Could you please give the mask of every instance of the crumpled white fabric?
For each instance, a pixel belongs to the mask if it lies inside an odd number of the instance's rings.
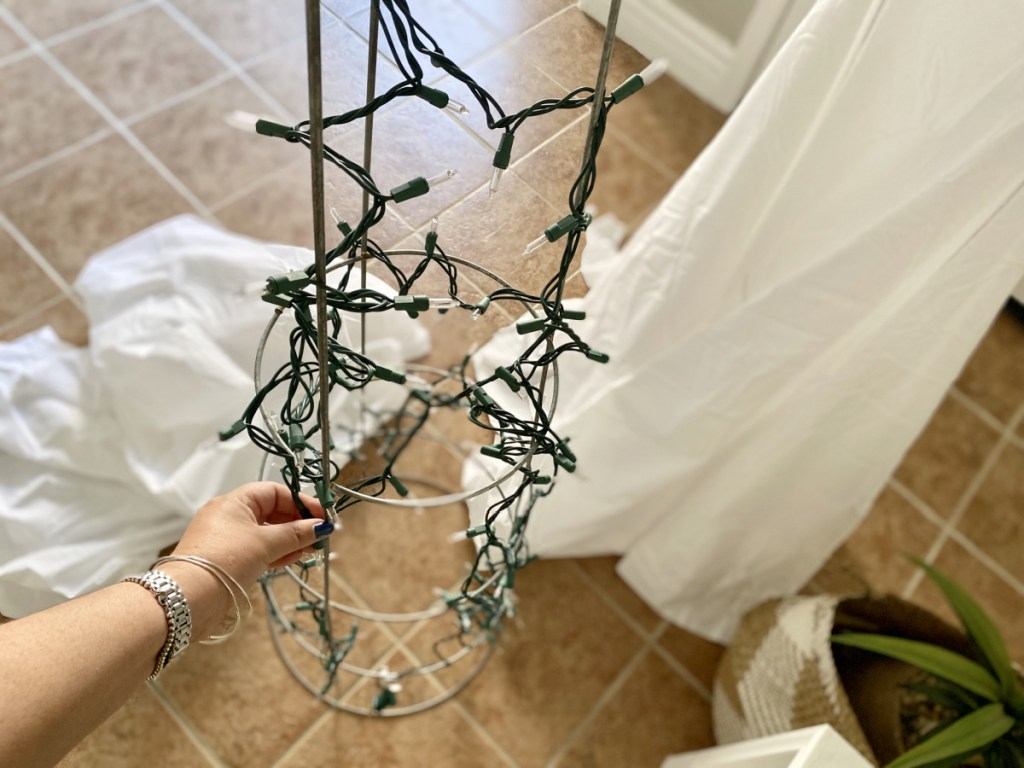
[[[1024,270],[1024,53],[1019,0],[990,0],[971,4],[917,0],[824,0],[817,4],[714,140],[622,251],[593,271],[580,334],[612,359],[606,366],[565,359],[555,428],[571,437],[579,471],[560,474],[554,491],[538,503],[529,532],[533,550],[547,557],[623,553],[618,572],[660,615],[713,640],[728,641],[742,613],[761,600],[798,590],[857,525],[945,393]],[[477,354],[480,371],[515,358],[518,341],[508,332]],[[470,462],[463,473],[471,484],[479,462]]]
[[[198,507],[211,497],[256,478],[262,454],[242,435],[221,443],[216,433],[236,420],[253,395],[253,353],[274,308],[260,300],[258,287],[268,276],[304,267],[313,260],[308,249],[264,244],[220,230],[196,218],[187,215],[164,222],[92,258],[76,281],[91,325],[88,348],[71,347],[46,328],[0,347],[0,614],[17,617],[100,587],[126,574],[146,569],[160,549],[176,540]],[[367,353],[383,365],[400,368],[403,361],[429,351],[428,333],[402,313],[382,313],[368,326]],[[286,321],[268,342],[266,377],[285,359]],[[366,389],[372,407],[385,409],[402,398],[401,388],[380,385]],[[345,415],[348,399],[341,391],[332,395],[332,416]],[[345,316],[343,328],[357,340],[360,318]],[[381,291],[394,291],[370,275],[367,283]]]

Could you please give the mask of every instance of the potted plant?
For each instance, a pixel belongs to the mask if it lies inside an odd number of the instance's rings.
[[[956,766],[968,761],[991,768],[1024,768],[1024,687],[1010,659],[1005,642],[992,621],[975,601],[951,578],[924,562],[915,561],[940,589],[960,620],[974,651],[968,655],[928,642],[884,634],[843,631],[832,635],[832,645],[869,652],[903,663],[918,671],[918,679],[905,682],[900,686],[910,695],[903,703],[906,710],[916,699],[925,716],[903,719],[903,724],[912,723],[911,732],[904,735],[911,747],[886,763],[884,768],[906,768]],[[869,731],[868,739],[875,745]]]
[[[800,595],[768,601],[747,612],[716,673],[712,702],[712,715],[716,739],[721,745],[828,723],[874,765],[889,768],[981,766],[988,768],[1024,768],[1024,687],[1010,660],[1005,643],[983,610],[947,576],[923,563],[918,563],[943,592],[963,624],[966,635],[929,612],[895,596]]]

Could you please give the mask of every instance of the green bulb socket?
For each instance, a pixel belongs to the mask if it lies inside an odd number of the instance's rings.
[[[288,445],[293,451],[305,448],[306,442],[302,427],[298,424],[293,423],[288,425],[287,440]]]
[[[316,550],[320,550],[324,549],[327,543],[325,539],[322,539],[315,542],[311,547]]]
[[[556,463],[568,472],[573,473],[576,468],[575,462],[567,457],[559,454],[557,454],[553,457]]]
[[[393,706],[397,703],[397,699],[395,693],[389,689],[384,689],[375,695],[372,700],[372,708],[375,712],[379,712],[386,708]]]
[[[316,495],[322,506],[326,509],[332,505],[334,500],[334,493],[322,479],[315,482],[315,489]]]
[[[403,497],[407,497],[409,492],[407,486],[394,475],[389,475],[389,479],[396,492]]]
[[[634,74],[611,92],[611,98],[614,103],[620,103],[630,96],[634,94],[644,87],[644,82],[639,74]]]
[[[520,385],[510,371],[503,367],[498,367],[495,371],[495,375],[505,383],[513,393],[520,391]]]
[[[348,222],[344,220],[339,220],[336,225],[339,231],[346,237],[352,233],[352,229]]]
[[[485,534],[487,531],[487,525],[480,525],[478,526],[471,527],[466,530],[466,534],[467,538],[473,538],[477,536]]]
[[[503,453],[500,445],[483,445],[480,450],[481,454],[494,458],[503,458]]]
[[[372,377],[398,384],[406,384],[406,378],[405,374],[381,367],[375,367],[372,372]]]
[[[514,133],[506,132],[500,138],[497,150],[494,156],[493,166],[504,170],[509,167],[512,148],[514,141]]]
[[[414,94],[434,106],[440,109],[447,107],[449,100],[449,95],[443,91],[420,84],[416,86]]]
[[[562,318],[569,320],[584,320],[586,317],[586,312],[582,310],[569,310],[567,309],[562,312]]]
[[[429,186],[425,177],[417,177],[391,190],[391,196],[394,202],[399,203],[426,194],[429,190]]]
[[[246,427],[244,420],[238,420],[229,427],[218,432],[219,441],[224,441],[228,440],[242,432]]]
[[[591,360],[603,364],[608,363],[610,359],[609,355],[592,349],[585,351],[585,356]]]
[[[554,242],[567,234],[577,226],[578,220],[574,214],[570,214],[565,217],[548,228],[544,231],[544,235],[549,242]]]
[[[437,231],[429,231],[426,236],[424,249],[427,258],[431,258],[433,255],[435,250],[437,239]]]
[[[289,126],[262,119],[258,119],[255,127],[258,134],[272,137],[283,138],[293,141],[297,139],[299,133]]]
[[[504,587],[508,589],[513,589],[515,585],[515,569],[510,568],[505,571],[502,581]]]
[[[521,335],[543,330],[547,322],[546,318],[539,318],[531,320],[518,322],[516,326],[517,332]]]
[[[476,306],[473,312],[473,316],[478,316],[484,314],[489,306],[491,300],[489,296],[485,296]]]
[[[482,407],[487,408],[493,407],[496,403],[482,388],[477,386],[471,391],[476,400]]]
[[[303,271],[295,271],[268,277],[266,283],[268,293],[279,294],[295,290],[299,290],[309,285],[313,280]]]
[[[266,302],[281,307],[288,307],[292,304],[289,299],[271,294],[262,294],[261,299]]]
[[[536,475],[532,480],[533,484],[538,485],[546,485],[551,483],[551,477],[547,475]]]
[[[568,445],[568,439],[560,441],[557,445],[557,448],[559,452],[574,462],[578,459]]]

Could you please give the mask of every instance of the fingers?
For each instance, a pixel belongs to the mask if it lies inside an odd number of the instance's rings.
[[[269,566],[278,567],[288,563],[280,562],[286,559],[293,563],[301,554],[302,550],[311,546],[318,540],[330,535],[335,527],[329,520],[311,519],[313,520],[300,520],[274,525],[263,526],[258,530],[265,543]]]
[[[253,511],[258,523],[282,523],[300,519],[300,514],[292,498],[290,490],[284,484],[263,481],[244,484],[229,494],[243,503]],[[317,498],[301,493],[300,498],[315,518],[321,519],[325,517],[323,508]]]

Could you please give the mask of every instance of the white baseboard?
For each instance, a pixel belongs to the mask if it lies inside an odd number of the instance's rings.
[[[617,27],[617,36],[649,58],[664,58],[668,61],[670,75],[717,109],[728,113],[734,106],[739,96],[723,92],[723,85],[729,81],[736,52],[734,46],[718,33],[699,22],[670,0],[623,0]],[[586,13],[602,23],[607,19],[611,0],[580,0],[579,7]]]

